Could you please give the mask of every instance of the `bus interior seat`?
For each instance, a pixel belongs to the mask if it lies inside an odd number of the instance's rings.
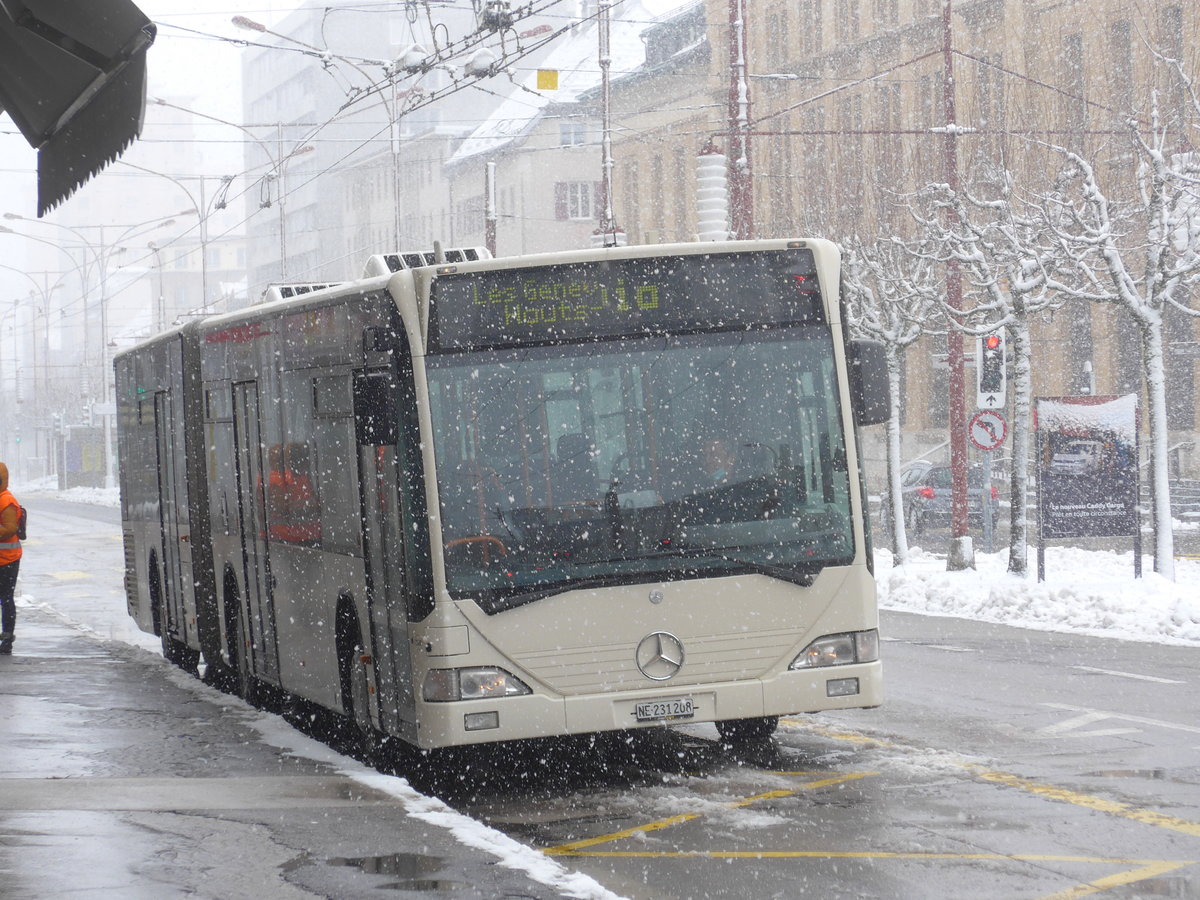
[[[559,437],[556,444],[556,457],[554,467],[554,495],[556,503],[561,504],[597,499],[598,494],[598,479],[592,444],[583,433],[566,433]]]
[[[447,470],[443,478],[439,479],[439,490],[445,536],[448,541],[460,538],[490,533],[488,523],[495,519],[495,505],[494,498],[496,477],[494,472],[469,461],[463,461]]]
[[[737,446],[737,461],[733,471],[738,480],[744,480],[773,473],[777,468],[772,448],[764,444],[758,443],[744,443]]]

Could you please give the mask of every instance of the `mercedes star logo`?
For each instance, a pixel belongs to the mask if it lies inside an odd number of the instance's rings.
[[[670,633],[659,631],[647,635],[638,645],[635,658],[638,668],[644,676],[655,681],[665,681],[673,677],[682,667],[685,657],[683,645],[679,638]]]

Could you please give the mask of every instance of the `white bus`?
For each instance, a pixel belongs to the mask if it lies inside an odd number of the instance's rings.
[[[782,714],[879,705],[882,696],[876,601],[857,426],[882,422],[888,409],[880,345],[847,340],[840,304],[838,249],[818,239],[614,248],[416,267],[199,320],[116,356],[119,452],[129,611],[143,630],[160,635],[167,658],[255,701],[298,697],[348,717],[367,744],[389,735],[421,748],[712,721],[727,740],[770,736]]]

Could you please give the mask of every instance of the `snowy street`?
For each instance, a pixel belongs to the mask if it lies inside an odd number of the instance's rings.
[[[7,900],[42,900],[46,897],[245,900],[364,896],[371,889],[418,890],[428,897],[559,897],[570,888],[576,897],[611,897],[594,883],[419,794],[399,779],[379,774],[293,730],[281,720],[204,685],[163,661],[155,637],[139,633],[125,615],[119,518],[115,509],[61,502],[50,497],[24,493],[32,523],[19,581],[17,640],[13,656],[0,659],[0,895]]]
[[[78,896],[347,897],[386,887],[440,896],[720,897],[792,896],[836,877],[855,897],[1077,897],[1087,884],[1104,896],[1190,895],[1200,844],[1196,655],[1200,637],[1200,563],[1180,559],[1175,585],[1152,574],[1134,583],[1127,555],[1056,551],[1046,585],[1006,576],[1000,558],[981,554],[977,572],[947,573],[937,556],[915,552],[909,566],[893,570],[885,550],[878,557],[888,699],[881,709],[788,718],[773,741],[737,751],[719,745],[710,725],[644,733],[636,739],[517,747],[466,754],[392,776],[375,772],[169,667],[157,656],[157,639],[136,631],[124,614],[117,510],[29,496],[38,530],[27,543],[17,652],[0,673],[0,707],[7,723],[0,806],[6,897],[35,899],[73,888]],[[65,870],[53,864],[67,846],[85,865]]]

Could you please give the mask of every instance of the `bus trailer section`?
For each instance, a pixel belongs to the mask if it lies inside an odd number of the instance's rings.
[[[404,268],[195,320],[117,355],[118,447],[128,609],[142,630],[160,636],[166,659],[254,702],[293,696],[346,716],[368,745],[387,735],[424,748],[712,721],[727,740],[769,736],[782,714],[876,706],[883,700],[877,609],[857,428],[885,420],[889,407],[880,345],[846,338],[839,292],[838,247],[821,239],[617,247],[496,260],[484,254]]]

